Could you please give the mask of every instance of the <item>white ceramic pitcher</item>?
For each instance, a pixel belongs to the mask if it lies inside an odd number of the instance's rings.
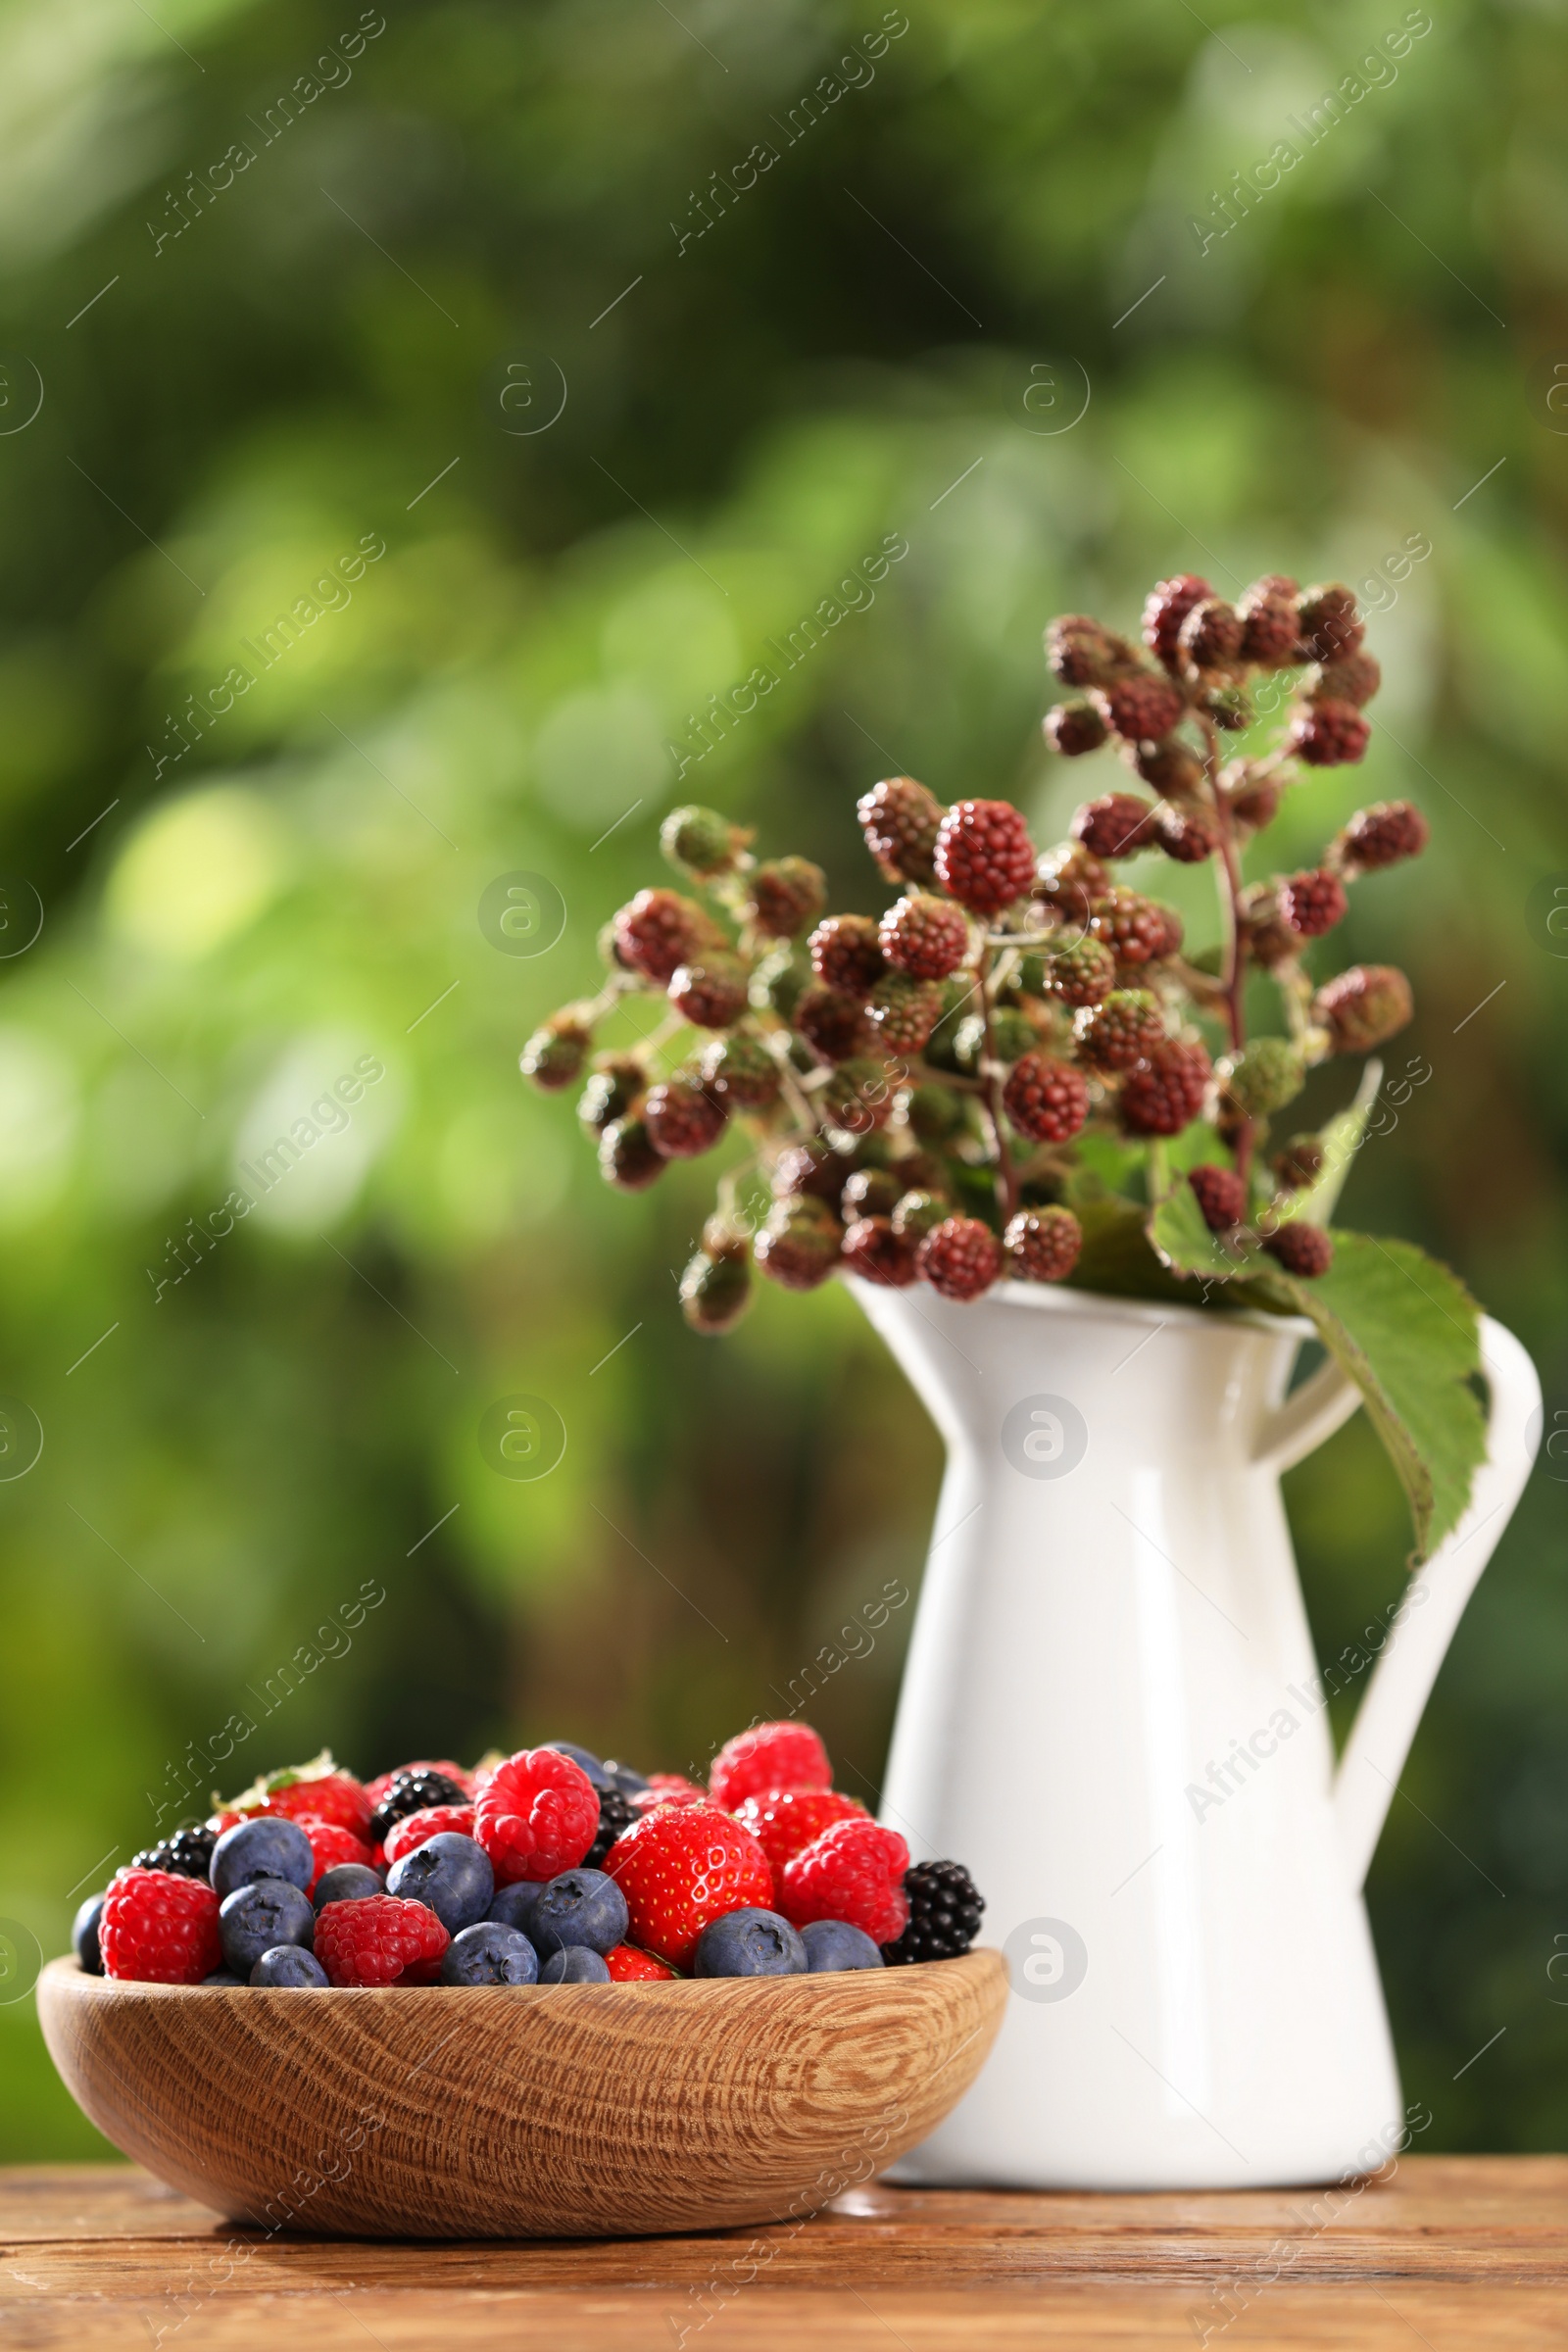
[[[1277,1480],[1348,1418],[1359,1396],[1331,1362],[1283,1400],[1305,1322],[1198,1310],[1009,1283],[968,1305],[856,1282],[851,1286],[935,1420],[950,1454],[880,1808],[918,1858],[953,1855],[967,1863],[988,1901],[983,1940],[1007,1952],[1014,1990],[1000,2041],[974,2089],[897,2176],[929,2183],[1135,2189],[1297,2185],[1375,2168],[1399,2141],[1401,2099],[1361,1886],[1418,1720],[1458,1618],[1530,1473],[1541,1389],[1524,1348],[1494,1321],[1482,1325],[1491,1446],[1462,1524],[1413,1579],[1386,1636],[1339,1770]]]

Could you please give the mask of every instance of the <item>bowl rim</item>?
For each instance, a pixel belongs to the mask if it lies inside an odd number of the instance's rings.
[[[78,1991],[92,1991],[105,1996],[146,1995],[230,1999],[237,1995],[273,2000],[311,1993],[318,1997],[422,1996],[445,2004],[453,1995],[501,1994],[514,2000],[625,1993],[680,1998],[699,1992],[713,1993],[723,1990],[730,1999],[739,1988],[755,1996],[772,1996],[822,1984],[843,1985],[845,1978],[864,1978],[879,1985],[906,1979],[924,1981],[936,1970],[987,1959],[1005,1966],[1004,1956],[999,1947],[976,1944],[964,1953],[938,1960],[901,1964],[893,1968],[813,1972],[790,1977],[742,1978],[732,1977],[612,1981],[607,1984],[451,1986],[440,1984],[351,1986],[273,1986],[186,1984],[118,1979],[84,1969],[74,1953],[64,1953],[46,1962],[40,1975],[59,1986],[74,1984]]]

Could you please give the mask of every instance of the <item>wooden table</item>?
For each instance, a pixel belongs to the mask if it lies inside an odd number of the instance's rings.
[[[858,2189],[805,2225],[695,2237],[597,2242],[372,2243],[238,2233],[130,2166],[0,2171],[0,2346],[196,2352],[891,2352],[1071,2351],[1076,2346],[1368,2349],[1372,2352],[1558,2351],[1568,2340],[1568,2158],[1404,2158],[1362,2189],[1119,2196]]]

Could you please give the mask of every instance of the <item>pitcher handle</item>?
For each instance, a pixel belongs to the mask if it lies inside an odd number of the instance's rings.
[[[1254,1443],[1253,1458],[1279,1475],[1294,1466],[1335,1433],[1362,1401],[1358,1388],[1333,1358],[1329,1358],[1281,1404],[1264,1418]]]
[[[1490,1394],[1487,1457],[1476,1473],[1470,1503],[1450,1535],[1413,1574],[1375,1665],[1335,1778],[1334,1798],[1341,1844],[1353,1886],[1362,1885],[1425,1704],[1465,1606],[1512,1513],[1533,1465],[1540,1433],[1531,1434],[1531,1420],[1541,1409],[1542,1392],[1534,1364],[1518,1339],[1489,1317],[1480,1326],[1482,1367]]]

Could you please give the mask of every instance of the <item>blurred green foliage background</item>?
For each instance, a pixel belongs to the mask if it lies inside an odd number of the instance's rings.
[[[334,1747],[358,1767],[564,1733],[653,1766],[697,1767],[892,1576],[915,1585],[940,1467],[936,1438],[843,1295],[767,1296],[731,1342],[692,1338],[673,1296],[711,1180],[684,1170],[634,1201],[605,1192],[565,1102],[524,1089],[515,1054],[540,1012],[594,984],[598,926],[654,869],[662,811],[698,796],[827,865],[839,904],[881,904],[852,817],[856,793],[902,768],[939,791],[1014,796],[1053,840],[1084,787],[1044,754],[1042,623],[1063,608],[1130,625],[1154,575],[1198,567],[1230,592],[1262,568],[1357,583],[1387,678],[1366,768],[1324,775],[1291,804],[1274,855],[1295,864],[1358,802],[1405,793],[1432,820],[1430,856],[1359,892],[1345,950],[1408,967],[1431,1079],[1356,1163],[1346,1221],[1411,1236],[1451,1263],[1535,1350],[1552,1431],[1568,1432],[1567,966],[1542,906],[1567,870],[1568,576],[1568,45],[1555,0],[1248,6],[970,0],[466,0],[368,10],[268,0],[8,0],[0,10],[0,758],[7,960],[0,962],[0,1387],[42,1424],[42,1458],[0,1488],[0,1911],[61,1950],[74,1899],[153,1834],[150,1795],[368,1580],[387,1596],[270,1714],[230,1778]],[[1434,2109],[1433,2147],[1564,2145],[1568,1811],[1567,1433],[1540,1467],[1442,1677],[1373,1872],[1370,1896],[1409,2091]],[[1329,1656],[1396,1591],[1408,1533],[1393,1477],[1360,1419],[1289,1483],[1315,1631]],[[909,554],[678,786],[670,742],[892,531]],[[70,2155],[102,2146],[64,2095],[24,1998],[0,2007],[0,2156]],[[908,1609],[813,1709],[852,1788],[876,1784]],[[234,1170],[365,1055],[385,1071],[253,1215],[212,1240]],[[475,1440],[485,1406],[519,1389],[551,1399],[569,1432],[560,1470],[537,1485],[493,1476]],[[501,954],[476,914],[488,884],[518,868],[548,875],[568,912],[547,955]],[[1344,117],[1224,234],[1214,197],[1337,87]],[[291,611],[296,634],[226,711],[210,692]]]

